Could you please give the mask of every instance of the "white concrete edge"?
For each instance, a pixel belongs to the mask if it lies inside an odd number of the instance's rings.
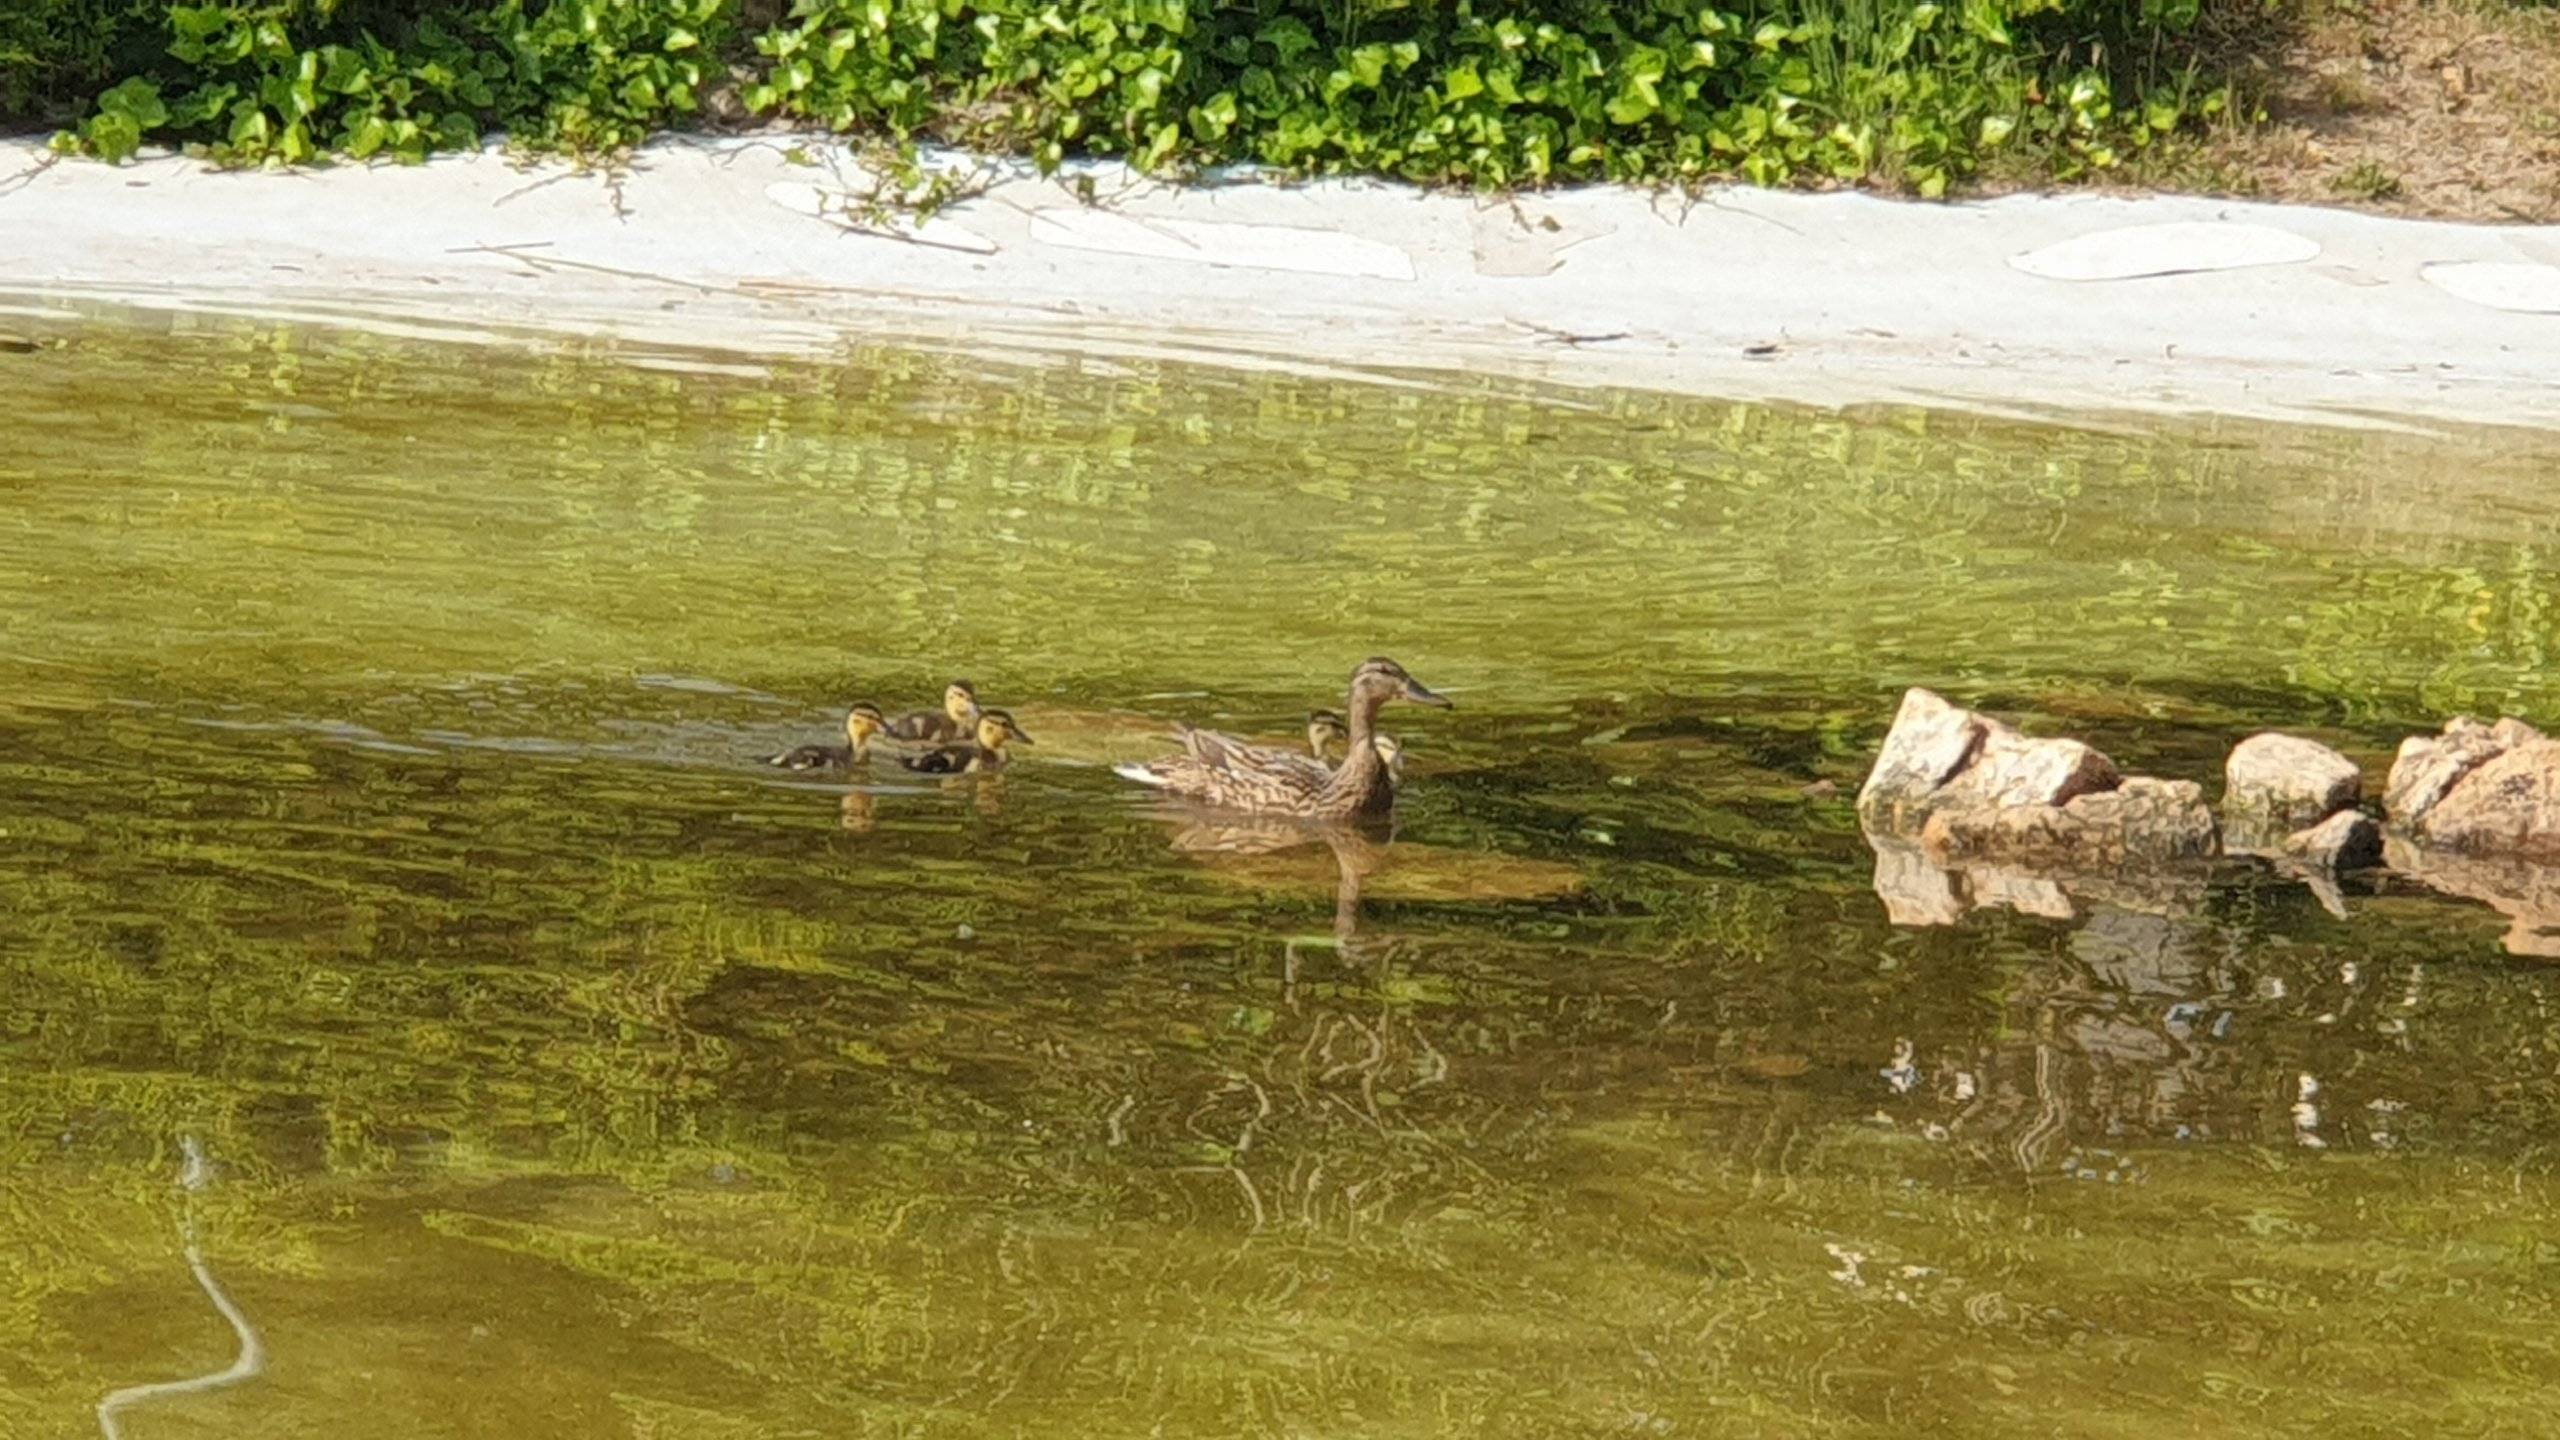
[[[1041,177],[1022,164],[938,151],[927,163],[983,187],[921,224],[865,201],[880,187],[840,144],[759,137],[660,141],[611,174],[520,164],[495,149],[427,163],[235,174],[163,154],[121,167],[52,159],[36,141],[0,141],[0,309],[47,312],[94,302],[289,320],[480,344],[604,337],[730,369],[759,357],[825,358],[878,339],[1002,355],[1131,355],[1426,383],[1448,375],[1820,404],[1915,403],[2036,417],[2092,412],[2214,414],[2351,424],[2560,426],[2560,317],[2532,306],[2560,277],[2560,227],[2486,227],[2184,197],[2021,196],[1957,205],[1721,187],[1692,197],[1604,186],[1492,199],[1356,179],[1281,185],[1246,174],[1172,187],[1105,163]]]

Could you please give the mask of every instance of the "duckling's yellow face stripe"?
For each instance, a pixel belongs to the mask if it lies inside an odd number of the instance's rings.
[[[977,714],[978,708],[973,695],[967,690],[957,686],[947,688],[945,697],[946,713],[954,720],[966,724]]]

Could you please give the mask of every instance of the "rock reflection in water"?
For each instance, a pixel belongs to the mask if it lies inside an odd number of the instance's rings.
[[[2039,872],[1994,865],[1940,865],[1919,843],[1872,832],[1866,837],[1874,855],[1874,889],[1892,923],[1903,926],[1952,926],[1974,909],[2006,909],[2047,919],[2071,920],[2098,906],[2161,914],[2189,913],[2204,902],[2208,870],[2195,864],[2115,871]]]
[[[2560,958],[2560,870],[2545,862],[2507,857],[2455,854],[2390,836],[2385,842],[2385,861],[2390,869],[2440,893],[2483,902],[2511,922],[2500,940],[2509,955],[2540,958]]]
[[[1897,1054],[1888,1088],[1925,1112],[1914,1118],[1930,1137],[1974,1146],[2024,1175],[2122,1180],[2126,1166],[2092,1159],[2139,1138],[2196,1140],[2256,1132],[2269,1111],[2307,1104],[2304,1075],[2277,1062],[2267,1042],[2269,1024],[2326,1027],[2352,1008],[2368,977],[2353,963],[2340,968],[2335,1005],[2320,1005],[2276,974],[2246,969],[2252,950],[2213,909],[2213,871],[2201,865],[2086,874],[2032,874],[1993,868],[1941,867],[1911,843],[1873,835],[1876,892],[1895,924],[1920,927],[1952,926],[1975,909],[2001,909],[2073,924],[2056,957],[2013,978],[2003,997],[2008,1022],[1997,1037],[1963,1048]],[[2307,1146],[2325,1146],[2316,1109],[2292,1111],[2297,1140]]]

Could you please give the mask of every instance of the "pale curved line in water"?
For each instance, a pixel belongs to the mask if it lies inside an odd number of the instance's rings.
[[[103,1440],[122,1440],[122,1431],[115,1418],[116,1412],[156,1399],[206,1392],[254,1378],[263,1372],[266,1357],[262,1341],[247,1319],[216,1282],[195,1246],[188,1246],[185,1253],[194,1277],[218,1312],[231,1325],[241,1345],[233,1364],[221,1371],[187,1379],[128,1387],[112,1392],[99,1402],[97,1413]]]
[[[232,1364],[223,1370],[192,1378],[127,1387],[107,1394],[97,1405],[97,1416],[103,1440],[122,1440],[123,1433],[116,1419],[117,1412],[157,1399],[201,1393],[233,1385],[262,1374],[267,1356],[259,1334],[214,1278],[192,1238],[192,1218],[182,1230],[183,1254],[198,1284],[217,1311],[232,1328],[241,1347]],[[201,1151],[190,1136],[183,1141],[187,1158],[180,1182],[192,1191],[206,1183],[207,1172]]]

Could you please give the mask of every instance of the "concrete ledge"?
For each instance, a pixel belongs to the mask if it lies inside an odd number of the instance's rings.
[[[2210,413],[2343,423],[2489,422],[2560,427],[2560,315],[2536,308],[2560,283],[2560,227],[2494,228],[2176,197],[2024,196],[1957,206],[1726,188],[1691,199],[1607,186],[1493,200],[1371,182],[1156,184],[1110,164],[1043,179],[1014,164],[935,157],[988,183],[926,224],[863,225],[855,212],[873,183],[839,146],[763,138],[653,144],[617,176],[518,166],[493,150],[406,168],[345,166],[300,173],[224,173],[169,155],[118,168],[52,159],[33,141],[0,141],[0,314],[88,299],[502,342],[583,335],[752,355],[825,356],[855,337],[1006,351],[1129,354],[1428,382],[1433,371],[1835,405],[1912,402],[2039,417],[2086,411]]]

